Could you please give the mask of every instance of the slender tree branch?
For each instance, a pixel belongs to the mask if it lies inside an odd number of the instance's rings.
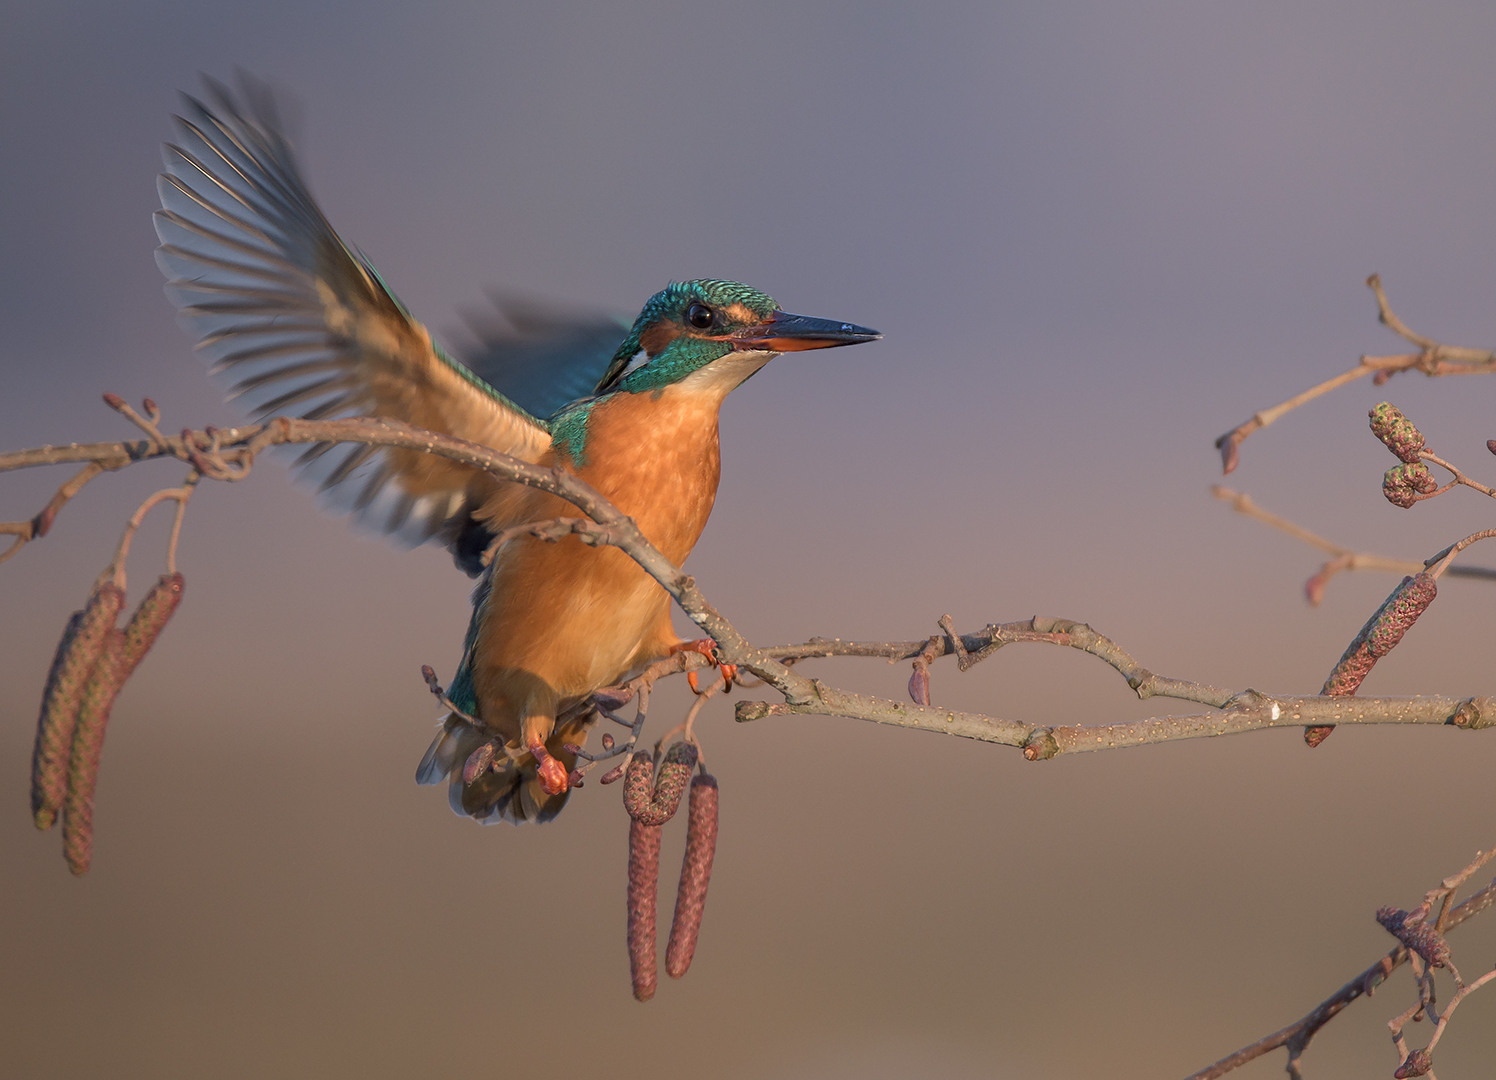
[[[1487,698],[1382,698],[1338,699],[1268,696],[1253,690],[1235,691],[1154,675],[1108,638],[1073,620],[1042,618],[990,626],[977,635],[945,635],[938,644],[943,653],[956,653],[958,636],[969,666],[1011,642],[1039,642],[1065,645],[1097,656],[1120,672],[1140,697],[1163,696],[1209,704],[1222,712],[1103,725],[1050,727],[978,714],[935,709],[840,690],[804,676],[782,661],[833,655],[881,655],[891,659],[912,658],[932,643],[861,643],[817,642],[772,653],[753,646],[711,605],[694,581],[660,553],[629,518],[572,473],[524,462],[473,443],[384,419],[309,421],[283,418],[241,428],[193,432],[141,441],[48,447],[0,455],[0,470],[81,461],[116,470],[137,461],[170,456],[189,462],[205,479],[239,480],[247,474],[259,452],[272,445],[341,442],[412,449],[441,456],[559,496],[586,514],[593,524],[565,518],[519,526],[520,531],[552,538],[574,533],[588,542],[620,547],[659,583],[692,620],[717,643],[721,661],[744,668],[782,694],[784,703],[740,702],[736,710],[739,721],[786,714],[836,715],[1020,747],[1031,761],[1071,753],[1245,732],[1270,727],[1339,723],[1438,723],[1474,730],[1496,723],[1496,703]]]
[[[1296,1059],[1321,1027],[1358,998],[1370,995],[1399,967],[1408,961],[1409,950],[1400,945],[1348,982],[1298,1021],[1244,1048],[1189,1076],[1185,1080],[1214,1080],[1263,1055],[1279,1048],[1288,1047],[1292,1059]],[[1446,928],[1453,929],[1496,903],[1496,880],[1450,911]]]
[[[1305,593],[1310,604],[1316,606],[1322,601],[1326,586],[1333,577],[1343,570],[1389,572],[1403,574],[1416,574],[1427,568],[1429,562],[1394,558],[1355,551],[1321,537],[1297,524],[1263,509],[1249,496],[1220,485],[1212,485],[1211,491],[1216,498],[1230,502],[1234,510],[1334,556],[1305,582]],[[1496,581],[1496,568],[1451,565],[1445,572],[1447,576]]]
[[[1379,385],[1399,371],[1418,370],[1431,377],[1455,374],[1480,374],[1496,371],[1496,352],[1465,347],[1445,345],[1410,330],[1392,310],[1384,292],[1379,275],[1373,273],[1366,282],[1376,295],[1380,323],[1419,348],[1418,352],[1386,356],[1362,356],[1356,366],[1271,408],[1259,411],[1242,424],[1220,437],[1215,444],[1222,454],[1223,473],[1229,474],[1237,467],[1240,444],[1253,433],[1273,423],[1287,413],[1318,397],[1373,372]]]

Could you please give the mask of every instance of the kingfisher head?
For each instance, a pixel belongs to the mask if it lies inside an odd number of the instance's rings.
[[[671,284],[648,300],[613,360],[612,375],[603,389],[641,393],[689,380],[726,394],[779,353],[848,345],[875,340],[882,336],[875,331],[853,324],[790,314],[781,310],[771,297],[755,289],[732,281],[701,279]]]

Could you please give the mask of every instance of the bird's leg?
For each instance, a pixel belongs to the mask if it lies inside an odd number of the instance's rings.
[[[717,644],[714,639],[708,637],[679,643],[671,647],[670,651],[672,655],[678,652],[687,651],[698,652],[708,657],[714,666],[718,668],[724,679],[724,691],[729,693],[737,672],[737,665],[721,663],[717,650]],[[687,672],[687,680],[693,692],[698,694],[702,692],[697,683],[695,670]]]
[[[525,748],[535,759],[542,789],[548,795],[556,795],[568,790],[568,770],[562,761],[550,755],[545,745],[554,725],[554,718],[547,715],[529,715],[524,718],[522,725],[522,738]]]

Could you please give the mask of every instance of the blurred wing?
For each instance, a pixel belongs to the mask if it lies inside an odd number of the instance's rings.
[[[245,80],[246,111],[221,84],[208,82],[216,112],[188,97],[185,117],[176,117],[180,142],[163,147],[167,172],[157,180],[163,208],[154,215],[161,244],[156,255],[185,328],[255,417],[288,411],[312,420],[361,415],[385,416],[478,443],[534,463],[551,444],[546,425],[441,351],[386,287],[370,265],[346,246],[323,217],[301,177],[268,91]],[[301,456],[299,463],[338,508],[415,544],[438,535],[450,541],[469,517],[467,510],[500,487],[487,474],[415,451],[318,443]]]
[[[606,315],[562,312],[504,295],[490,294],[493,311],[465,312],[465,320],[478,341],[475,347],[461,351],[463,361],[477,376],[535,416],[550,419],[571,403],[596,394],[612,373],[614,356],[629,330],[629,323]]]

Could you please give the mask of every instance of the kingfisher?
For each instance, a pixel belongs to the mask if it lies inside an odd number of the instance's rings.
[[[606,319],[555,317],[510,308],[514,334],[489,333],[461,360],[440,346],[392,292],[367,258],[340,238],[312,198],[265,85],[245,78],[239,93],[206,78],[208,105],[187,94],[158,184],[157,258],[182,324],[229,390],[257,418],[292,410],[305,419],[381,416],[474,442],[534,464],[569,470],[612,502],[677,566],[692,552],[712,509],[719,480],[719,410],[726,396],[780,353],[872,342],[881,335],[860,325],[788,314],[767,294],[730,280],[700,279],[672,283],[649,299],[631,325]],[[549,822],[570,798],[570,777],[594,715],[564,720],[572,706],[682,648],[710,652],[710,640],[685,641],[672,630],[669,595],[621,550],[585,546],[576,536],[553,543],[522,537],[488,552],[498,534],[513,526],[576,513],[559,497],[415,450],[328,444],[310,446],[295,463],[331,505],[408,544],[442,542],[477,583],[461,661],[447,695],[454,706],[416,771],[419,783],[448,782],[452,810],[482,822]],[[465,778],[463,765],[487,744],[492,744],[492,764]]]

